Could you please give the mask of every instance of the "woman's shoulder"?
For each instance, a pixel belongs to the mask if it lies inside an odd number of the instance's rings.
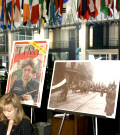
[[[31,124],[30,120],[26,118],[23,118],[20,123],[23,124],[28,124],[26,123]]]
[[[0,129],[3,128],[3,129],[7,126],[4,122],[0,121]]]

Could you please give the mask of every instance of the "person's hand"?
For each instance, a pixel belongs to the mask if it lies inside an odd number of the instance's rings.
[[[25,94],[27,95],[24,95],[22,96],[24,100],[33,100],[31,95]]]

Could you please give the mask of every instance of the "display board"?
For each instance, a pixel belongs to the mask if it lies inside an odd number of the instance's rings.
[[[13,43],[12,54],[10,65],[8,78],[6,92],[7,93],[11,92],[12,93],[16,93],[20,97],[22,105],[23,104],[25,104],[40,107],[41,103],[43,89],[45,73],[49,46],[49,40],[42,40],[40,41],[16,41]]]
[[[120,73],[120,61],[107,61],[101,60],[87,61],[89,60],[81,61],[71,61],[67,60],[65,61],[55,61],[50,91],[48,107],[50,109],[62,110],[64,111],[80,113],[89,115],[100,116],[111,118],[115,118],[116,112],[117,103],[119,87]]]

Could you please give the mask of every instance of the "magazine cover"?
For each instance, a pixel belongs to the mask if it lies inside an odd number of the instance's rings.
[[[40,107],[41,103],[44,80],[46,68],[47,60],[49,45],[49,40],[44,40],[42,41],[15,41],[13,45],[12,51],[12,55],[10,65],[8,78],[6,90],[6,93],[16,93],[20,97],[22,105],[23,104],[25,104]]]
[[[63,110],[64,111],[80,113],[88,115],[100,116],[111,118],[115,118],[116,112],[117,103],[119,87],[120,73],[120,61],[107,61],[101,60],[87,61],[89,60],[83,61],[71,61],[67,60],[65,61],[55,61],[52,79],[51,84],[49,99],[48,106],[49,109]]]

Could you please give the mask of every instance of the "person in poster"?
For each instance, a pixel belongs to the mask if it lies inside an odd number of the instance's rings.
[[[25,59],[22,64],[22,78],[16,79],[10,91],[11,93],[15,93],[15,94],[19,95],[22,100],[28,100],[26,101],[30,100],[36,102],[37,102],[37,97],[38,93],[37,95],[39,88],[39,82],[34,78],[33,78],[31,74],[32,74],[32,71],[34,67],[34,64],[33,59],[27,58],[29,59]]]

